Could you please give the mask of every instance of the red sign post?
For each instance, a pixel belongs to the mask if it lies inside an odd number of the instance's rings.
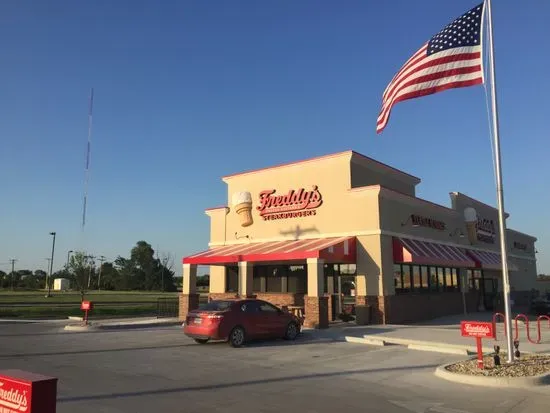
[[[85,318],[84,316],[85,325],[89,324],[88,323],[88,312],[92,310],[93,308],[93,303],[90,301],[82,301],[81,304],[81,310],[85,311]]]
[[[469,321],[461,321],[461,335],[464,337],[472,337],[476,338],[477,350],[477,355],[478,357],[477,362],[478,368],[482,369],[484,368],[483,359],[482,342],[482,338],[495,338],[495,332],[493,324],[491,322]]]
[[[0,370],[0,412],[5,413],[56,413],[57,384],[58,378],[45,376],[20,370]]]

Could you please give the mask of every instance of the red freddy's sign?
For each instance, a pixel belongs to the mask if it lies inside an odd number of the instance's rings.
[[[313,184],[312,190],[308,191],[303,188],[296,190],[290,190],[286,195],[275,195],[276,189],[265,190],[259,193],[260,205],[256,207],[262,217],[266,220],[282,219],[289,218],[310,216],[316,214],[315,209],[319,207],[323,202],[321,193],[319,191],[317,186]]]
[[[31,387],[29,384],[15,380],[10,380],[6,378],[0,378],[0,412],[4,413],[12,413],[27,412],[30,407]]]
[[[57,378],[42,375],[30,372],[19,370],[0,370],[0,413],[56,413]]]
[[[493,324],[490,322],[468,321],[461,321],[461,335],[465,337],[484,338],[495,338],[495,333]]]

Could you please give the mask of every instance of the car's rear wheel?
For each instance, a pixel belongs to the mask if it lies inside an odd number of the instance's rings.
[[[229,336],[229,343],[232,347],[236,347],[234,348],[240,347],[244,344],[245,340],[245,331],[242,327],[238,326],[237,325],[231,332]]]
[[[298,335],[299,331],[298,325],[294,322],[290,322],[287,327],[286,330],[284,338],[287,340],[295,340]]]
[[[195,338],[194,341],[199,344],[205,344],[210,340],[208,339],[203,339]]]

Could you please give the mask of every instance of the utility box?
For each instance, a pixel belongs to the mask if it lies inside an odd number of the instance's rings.
[[[70,287],[70,280],[69,280],[65,278],[55,278],[54,281],[53,290],[58,291],[65,291],[69,289]]]
[[[357,305],[355,306],[356,324],[359,325],[365,325],[370,324],[371,320],[371,306],[367,305]]]

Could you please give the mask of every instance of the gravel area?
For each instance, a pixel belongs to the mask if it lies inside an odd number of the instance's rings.
[[[477,358],[468,360],[447,366],[446,369],[451,372],[479,376],[517,377],[523,377],[539,375],[546,373],[550,373],[550,354],[522,354],[518,360],[517,357],[511,365],[507,363],[507,354],[502,352],[500,354],[501,365],[495,367],[493,357],[494,353],[483,357],[485,368],[481,369],[477,368]]]

